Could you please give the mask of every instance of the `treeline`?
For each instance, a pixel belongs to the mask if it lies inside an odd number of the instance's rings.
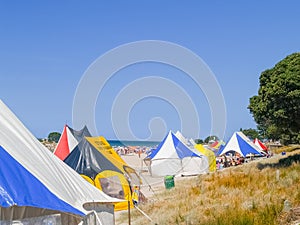
[[[262,72],[259,79],[260,85],[258,92],[258,94],[250,98],[250,103],[248,107],[256,122],[259,133],[264,135],[267,139],[280,140],[285,145],[295,143],[293,144],[300,143],[300,53],[295,53],[288,56],[273,67]]]

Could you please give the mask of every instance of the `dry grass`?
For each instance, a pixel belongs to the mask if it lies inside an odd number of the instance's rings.
[[[283,152],[293,152],[297,150],[300,150],[300,145],[290,145],[288,146],[284,146],[277,149],[273,150],[274,153],[279,154]]]
[[[165,190],[160,193],[156,201],[140,206],[140,208],[150,216],[156,224],[163,225],[175,224],[186,225],[190,224],[203,225],[265,225],[290,224],[292,217],[289,212],[283,212],[283,204],[286,199],[295,207],[300,205],[300,165],[297,160],[293,163],[293,159],[298,159],[300,152],[293,152],[293,157],[290,153],[285,156],[279,156],[269,159],[251,162],[242,166],[233,167],[218,172],[191,178],[191,177],[178,181],[175,180],[175,188],[169,190]],[[133,225],[152,224],[136,210],[133,210],[131,216]],[[286,164],[282,158],[288,159],[292,163]],[[126,215],[120,219],[126,220]]]

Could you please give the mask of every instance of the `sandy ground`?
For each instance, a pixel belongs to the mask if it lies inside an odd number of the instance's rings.
[[[155,178],[151,177],[147,166],[144,162],[143,160],[146,156],[145,154],[141,154],[140,158],[137,154],[132,153],[134,154],[125,155],[121,155],[122,159],[131,167],[134,168],[141,178],[143,183],[141,187],[141,191],[148,201],[154,201],[158,198],[157,194],[162,191],[165,190],[164,178],[162,177]],[[121,214],[127,215],[128,211],[123,211],[119,212],[115,212],[115,225],[127,225],[129,221],[121,223],[118,219],[118,217],[119,219]],[[184,177],[178,176],[175,178],[175,182],[182,179],[188,179],[188,177]],[[226,169],[227,168],[222,169],[225,171]],[[150,221],[149,224],[151,224]]]
[[[135,169],[138,174],[139,174],[142,180],[141,192],[145,195],[146,198],[150,199],[154,197],[155,197],[155,193],[159,192],[160,190],[164,189],[164,177],[156,178],[151,177],[147,167],[143,160],[144,159],[146,155],[145,154],[141,154],[140,158],[137,154],[131,154],[129,155],[123,155],[121,156],[124,161],[131,167]]]
[[[142,183],[140,191],[146,197],[148,201],[155,201],[156,197],[156,194],[165,189],[164,181],[164,177],[156,178],[151,177],[147,167],[143,160],[144,159],[146,155],[145,154],[141,154],[140,158],[137,154],[130,154],[128,155],[121,155],[121,156],[126,163],[131,167],[135,169],[136,171],[140,176],[142,180]],[[128,215],[127,211],[118,211],[120,212],[115,212],[115,225],[128,225],[128,221],[121,223],[118,219],[122,213],[124,215]]]

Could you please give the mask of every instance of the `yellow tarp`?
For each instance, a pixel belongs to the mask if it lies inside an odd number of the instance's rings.
[[[90,139],[90,141],[95,143],[94,147],[96,145],[104,151],[109,154],[115,159],[118,161],[119,161],[124,164],[126,164],[126,163],[119,155],[111,146],[103,136],[100,136],[93,139]]]
[[[207,156],[209,163],[209,171],[212,172],[216,171],[216,158],[214,152],[208,149],[204,148],[205,147],[201,144],[196,144],[194,147],[201,153],[206,156]]]
[[[124,160],[118,155],[110,145],[108,147],[103,141],[103,137],[85,137],[90,144],[91,144],[107,158],[111,162],[120,170],[124,173],[125,173],[124,169],[124,165],[127,166],[128,166]]]

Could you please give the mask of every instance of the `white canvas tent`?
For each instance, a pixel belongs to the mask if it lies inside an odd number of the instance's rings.
[[[213,172],[216,170],[216,163],[215,154],[210,150],[206,148],[202,145],[200,144],[196,144],[193,139],[189,139],[185,138],[181,132],[179,131],[178,130],[175,134],[177,138],[185,144],[190,150],[199,155],[204,159],[206,159],[208,163],[209,167],[208,171]]]
[[[149,156],[150,163],[149,166],[149,170],[152,176],[158,177],[170,175],[194,175],[206,173],[208,172],[208,161],[206,156],[200,156],[200,154],[197,154],[190,149],[184,144],[170,131],[163,141],[159,144],[157,148]]]
[[[178,130],[175,134],[176,137],[188,148],[193,152],[198,155],[204,158],[205,159],[206,157],[208,162],[209,161],[206,155],[205,155],[197,149],[195,149],[195,145],[196,145],[195,141],[193,139],[189,139],[185,138],[183,134],[179,131]]]
[[[119,202],[120,200],[108,196],[87,182],[77,173],[53,154],[35,138],[0,99],[0,206],[0,224],[11,224],[7,221],[21,220],[31,218],[35,218],[52,215],[59,215],[61,219],[59,224],[73,225],[92,214],[97,217],[97,223],[90,224],[114,224],[114,218],[112,202]]]
[[[255,145],[253,143],[250,139],[241,132],[235,132],[225,146],[219,150],[218,155],[222,155],[232,151],[239,153],[241,156],[245,157],[251,155],[249,154],[256,155],[261,155],[260,149]]]
[[[189,148],[192,149],[194,148],[194,143],[193,145],[194,141],[192,139],[188,139],[184,137],[182,133],[179,131],[178,130],[175,134],[176,137]]]

